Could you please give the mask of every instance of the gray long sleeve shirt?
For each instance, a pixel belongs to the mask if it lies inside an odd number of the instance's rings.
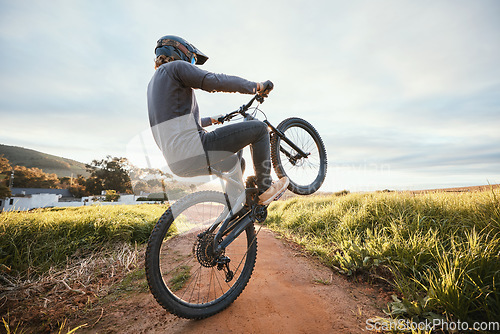
[[[193,89],[200,89],[210,92],[218,91],[251,94],[256,92],[257,84],[239,77],[213,73],[200,69],[196,66],[184,61],[174,61],[158,67],[149,84],[147,94],[149,118],[154,137],[169,165],[192,157],[205,155],[203,149],[200,138],[202,127],[210,124],[210,118],[201,119],[198,106]]]

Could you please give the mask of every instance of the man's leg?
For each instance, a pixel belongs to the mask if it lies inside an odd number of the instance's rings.
[[[271,168],[270,153],[270,138],[266,123],[256,120],[249,121],[231,124],[219,128],[213,131],[202,134],[202,142],[205,150],[209,152],[209,156],[214,156],[210,152],[221,152],[222,156],[226,151],[230,155],[239,151],[250,144],[254,168],[257,178],[257,184],[260,191],[265,191],[271,184],[271,179],[270,172]],[[210,164],[217,163],[211,161]]]

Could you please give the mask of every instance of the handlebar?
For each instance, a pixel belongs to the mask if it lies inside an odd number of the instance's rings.
[[[263,103],[265,98],[264,96],[257,94],[256,94],[247,104],[243,105],[237,110],[227,114],[223,116],[218,117],[217,120],[221,124],[232,119],[233,118],[239,115],[244,116],[246,116],[246,112],[252,105],[256,100],[260,103]],[[272,87],[272,82],[271,85]]]
[[[274,84],[269,80],[265,81],[267,82],[262,83],[263,89],[256,94],[248,103],[242,106],[237,110],[225,115],[219,115],[211,118],[216,119],[219,124],[223,123],[230,120],[238,115],[246,117],[250,116],[246,112],[252,105],[256,100],[260,103],[263,103],[265,99],[273,88],[274,88]]]

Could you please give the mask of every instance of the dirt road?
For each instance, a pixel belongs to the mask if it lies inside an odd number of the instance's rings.
[[[378,291],[367,284],[350,282],[321,265],[317,261],[303,256],[270,231],[263,228],[258,237],[258,252],[256,268],[249,284],[237,300],[226,310],[210,318],[202,320],[191,320],[181,319],[169,314],[160,307],[149,293],[134,294],[119,300],[115,304],[104,307],[102,315],[96,324],[92,326],[93,320],[89,319],[89,326],[77,333],[87,333],[358,333],[365,332],[366,320],[380,314],[386,302]]]

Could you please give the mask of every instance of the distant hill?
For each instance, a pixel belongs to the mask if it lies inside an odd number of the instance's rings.
[[[84,175],[82,176],[88,177],[90,173],[86,173],[85,164],[77,161],[56,156],[25,148],[0,144],[0,155],[2,155],[9,160],[12,166],[16,165],[23,166],[30,168],[36,167],[41,169],[46,173],[55,173],[58,177]]]

